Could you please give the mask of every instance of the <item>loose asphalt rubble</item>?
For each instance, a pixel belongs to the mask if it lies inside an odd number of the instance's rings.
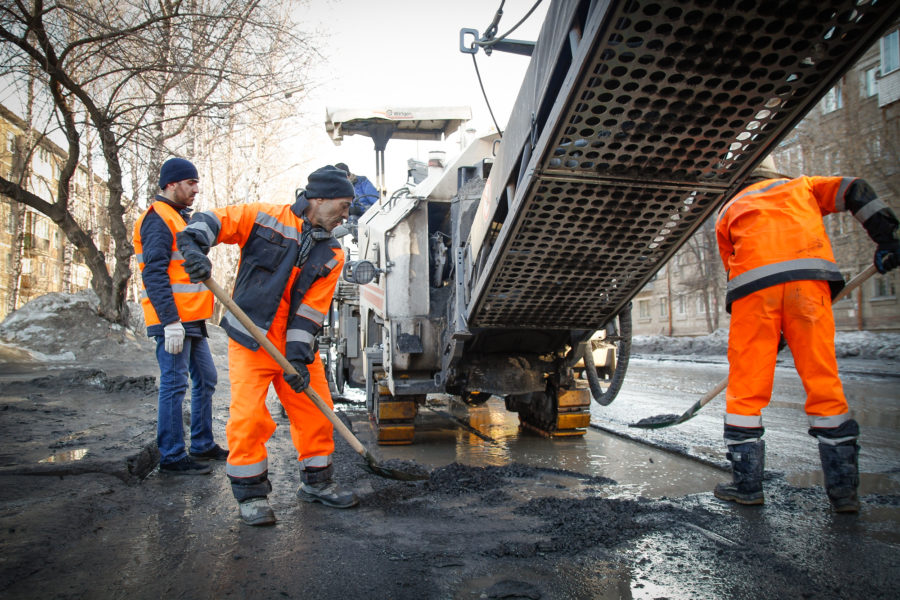
[[[543,598],[893,598],[900,580],[900,494],[869,494],[859,518],[831,514],[820,488],[794,486],[775,472],[767,480],[767,505],[762,509],[739,508],[716,501],[707,490],[679,497],[616,497],[616,478],[514,462],[499,465],[447,464],[434,468],[426,481],[400,482],[377,477],[360,468],[361,458],[341,438],[336,440],[335,463],[337,478],[354,489],[363,500],[357,509],[342,511],[296,501],[299,478],[287,427],[273,397],[268,405],[279,427],[269,444],[272,503],[280,522],[272,529],[241,526],[221,464],[207,477],[172,477],[155,470],[156,366],[152,343],[137,331],[110,325],[96,316],[96,299],[89,293],[43,297],[12,314],[0,327],[0,596],[11,598]],[[214,401],[214,432],[223,443],[228,401],[226,339],[220,328],[211,326],[211,342],[221,379]],[[354,432],[370,445],[364,411],[347,410]]]

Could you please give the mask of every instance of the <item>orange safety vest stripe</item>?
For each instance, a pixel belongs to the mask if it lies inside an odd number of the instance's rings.
[[[145,266],[143,259],[143,247],[140,231],[144,219],[151,211],[155,211],[163,220],[172,233],[172,252],[167,270],[175,304],[182,322],[205,320],[212,316],[214,300],[212,292],[201,283],[192,283],[183,266],[183,258],[177,248],[175,238],[176,234],[184,228],[186,224],[180,214],[166,202],[156,201],[141,216],[135,224],[133,240],[139,268],[142,272]],[[161,323],[159,318],[148,296],[142,279],[142,292],[140,301],[147,327]]]

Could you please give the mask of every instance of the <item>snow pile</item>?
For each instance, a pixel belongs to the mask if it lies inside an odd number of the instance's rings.
[[[725,357],[727,353],[728,329],[719,329],[709,335],[693,337],[670,337],[658,335],[642,335],[634,336],[632,342],[632,353],[636,355],[710,356]],[[838,331],[835,338],[836,354],[838,358],[852,358],[894,362],[900,359],[900,334],[892,333],[880,333],[865,331]]]
[[[36,359],[44,362],[69,361],[127,360],[148,355],[153,360],[153,345],[143,334],[142,323],[138,334],[130,329],[103,319],[98,313],[99,300],[93,290],[88,289],[74,294],[50,293],[36,298],[10,314],[0,325],[0,343],[26,350]],[[130,322],[134,323],[135,316],[142,320],[139,307],[132,304]]]

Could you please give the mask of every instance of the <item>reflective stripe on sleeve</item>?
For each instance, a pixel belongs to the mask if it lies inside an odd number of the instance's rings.
[[[338,264],[338,263],[337,259],[332,258],[332,259],[325,263],[325,268],[326,266],[329,270],[333,270]]]
[[[262,461],[249,465],[233,465],[230,462],[226,464],[226,475],[241,478],[258,476],[267,471],[267,460],[265,457]]]
[[[142,253],[134,254],[137,264],[143,263]]]
[[[320,327],[323,325],[325,317],[325,313],[320,312],[305,304],[301,304],[296,314],[310,320]]]
[[[262,226],[276,231],[286,238],[291,239],[299,244],[301,235],[299,229],[284,224],[275,217],[264,212],[260,211],[257,215],[255,222]]]
[[[173,261],[178,260],[184,260],[184,258],[181,252],[176,250],[172,252],[170,261],[171,260]]]
[[[288,330],[286,336],[286,342],[300,342],[312,346],[315,340],[315,335],[301,329],[294,328]]]
[[[847,190],[855,179],[856,178],[850,178],[844,177],[835,195],[834,203],[836,211],[840,212],[846,210],[845,196]]]
[[[752,416],[740,415],[729,413],[725,413],[725,424],[737,427],[748,428],[758,428],[762,427],[762,420],[761,415]]]
[[[203,238],[207,246],[213,246],[216,242],[216,236],[208,224],[199,220],[189,224],[185,229],[198,232]],[[212,216],[207,213],[200,213],[202,214]],[[218,219],[216,219],[217,223]]]
[[[861,207],[854,215],[855,219],[860,223],[863,224],[871,217],[878,212],[888,207],[882,200],[876,198],[871,200]]]

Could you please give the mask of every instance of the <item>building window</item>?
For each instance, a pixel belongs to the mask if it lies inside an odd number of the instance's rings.
[[[697,314],[702,315],[706,313],[706,307],[703,294],[702,293],[697,295],[696,300],[696,305],[697,309],[696,310]]]
[[[826,93],[821,102],[822,108],[824,113],[829,113],[837,110],[843,107],[841,86],[840,81]]]
[[[877,71],[877,66],[864,70],[860,75],[861,78],[860,87],[861,96],[866,98],[874,96],[878,94],[877,84],[877,80],[875,76]]]
[[[667,298],[660,298],[660,316],[663,317],[667,317],[668,315],[668,307]]]
[[[885,275],[874,278],[874,294],[873,299],[877,299],[894,298],[896,295],[896,288],[892,277],[888,275]]]
[[[881,39],[881,77],[900,68],[900,30],[895,30],[890,33]]]
[[[677,297],[677,314],[681,316],[686,315],[686,303],[684,294]]]
[[[650,307],[650,300],[641,300],[638,302],[639,312],[639,318],[651,318]]]

